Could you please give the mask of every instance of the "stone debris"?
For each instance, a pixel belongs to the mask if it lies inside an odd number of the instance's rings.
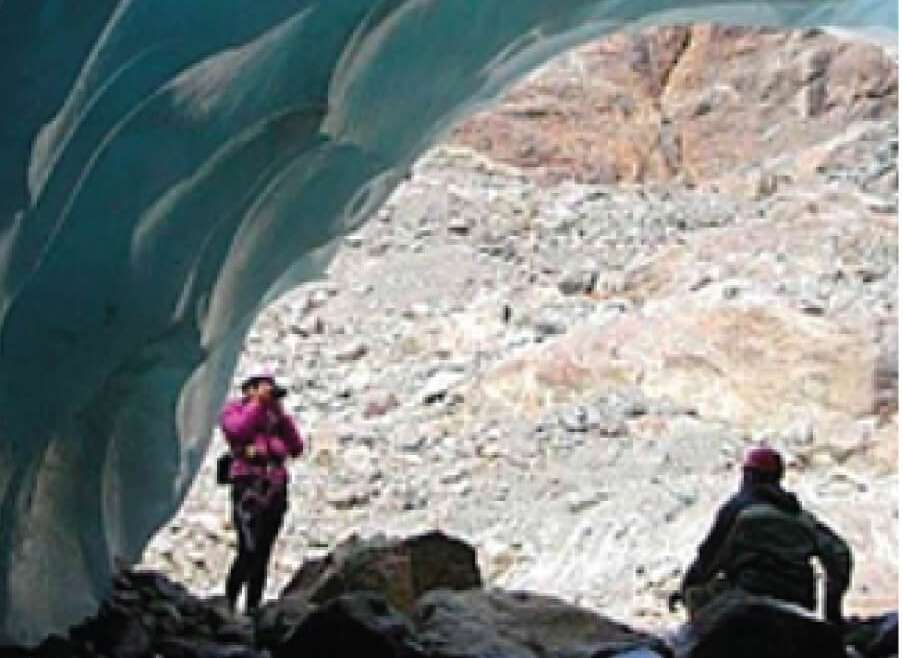
[[[788,606],[758,597],[729,592],[708,605],[693,622],[661,636],[629,626],[560,598],[524,591],[484,588],[473,546],[438,531],[404,538],[350,538],[326,556],[304,562],[280,596],[250,616],[229,612],[222,598],[202,599],[154,571],[121,570],[115,579],[113,591],[95,617],[71,629],[65,636],[52,636],[35,649],[0,648],[0,655],[12,658],[329,658],[337,656],[367,656],[373,658],[545,658],[553,656],[576,658],[779,658],[849,658],[888,658],[897,655],[897,612],[866,619],[852,619],[843,627],[829,625]]]

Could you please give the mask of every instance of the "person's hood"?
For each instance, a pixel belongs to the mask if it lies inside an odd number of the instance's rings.
[[[749,485],[749,491],[752,497],[757,501],[771,504],[783,511],[795,514],[798,514],[803,510],[796,496],[792,493],[785,490],[778,484],[760,483]]]

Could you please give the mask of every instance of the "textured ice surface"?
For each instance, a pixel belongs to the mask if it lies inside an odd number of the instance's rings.
[[[603,33],[642,25],[702,20],[767,25],[820,25],[897,30],[896,0],[815,0],[718,3],[686,0],[0,0],[0,411],[0,641],[31,642],[88,614],[105,591],[115,559],[134,560],[153,531],[175,510],[199,463],[246,330],[258,309],[285,288],[321,271],[340,236],[366,219],[404,175],[408,166],[443,131],[530,68],[570,45]]]

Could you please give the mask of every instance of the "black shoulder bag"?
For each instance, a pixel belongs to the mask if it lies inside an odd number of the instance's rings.
[[[231,479],[230,472],[234,457],[230,452],[226,452],[217,459],[216,466],[216,483],[222,485],[227,485],[231,483]]]

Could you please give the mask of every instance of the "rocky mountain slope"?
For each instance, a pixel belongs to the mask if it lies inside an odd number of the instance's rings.
[[[789,487],[851,541],[858,555],[849,610],[869,613],[897,605],[897,62],[876,49],[814,33],[783,33],[698,27],[615,37],[564,56],[523,83],[497,110],[463,125],[448,143],[426,155],[376,218],[345,243],[326,277],[288,294],[260,316],[235,378],[266,367],[290,384],[289,406],[311,435],[308,454],[293,465],[292,506],[276,549],[269,591],[276,594],[303,560],[318,556],[352,533],[405,535],[438,527],[473,542],[488,584],[536,590],[648,627],[670,621],[664,603],[720,503],[734,488],[743,448],[766,438],[790,457]],[[213,462],[224,444],[219,436],[181,512],[149,545],[144,560],[200,593],[219,593],[234,548],[227,491],[214,485]]]
[[[496,160],[515,164],[542,181],[577,180],[588,183],[679,181],[692,184],[710,181],[731,170],[748,168],[773,158],[791,158],[847,128],[851,122],[896,115],[898,80],[896,61],[880,49],[864,43],[843,41],[819,31],[772,31],[708,25],[650,30],[637,35],[622,34],[588,45],[558,59],[512,90],[501,106],[473,117],[456,131],[455,140],[484,152]]]

